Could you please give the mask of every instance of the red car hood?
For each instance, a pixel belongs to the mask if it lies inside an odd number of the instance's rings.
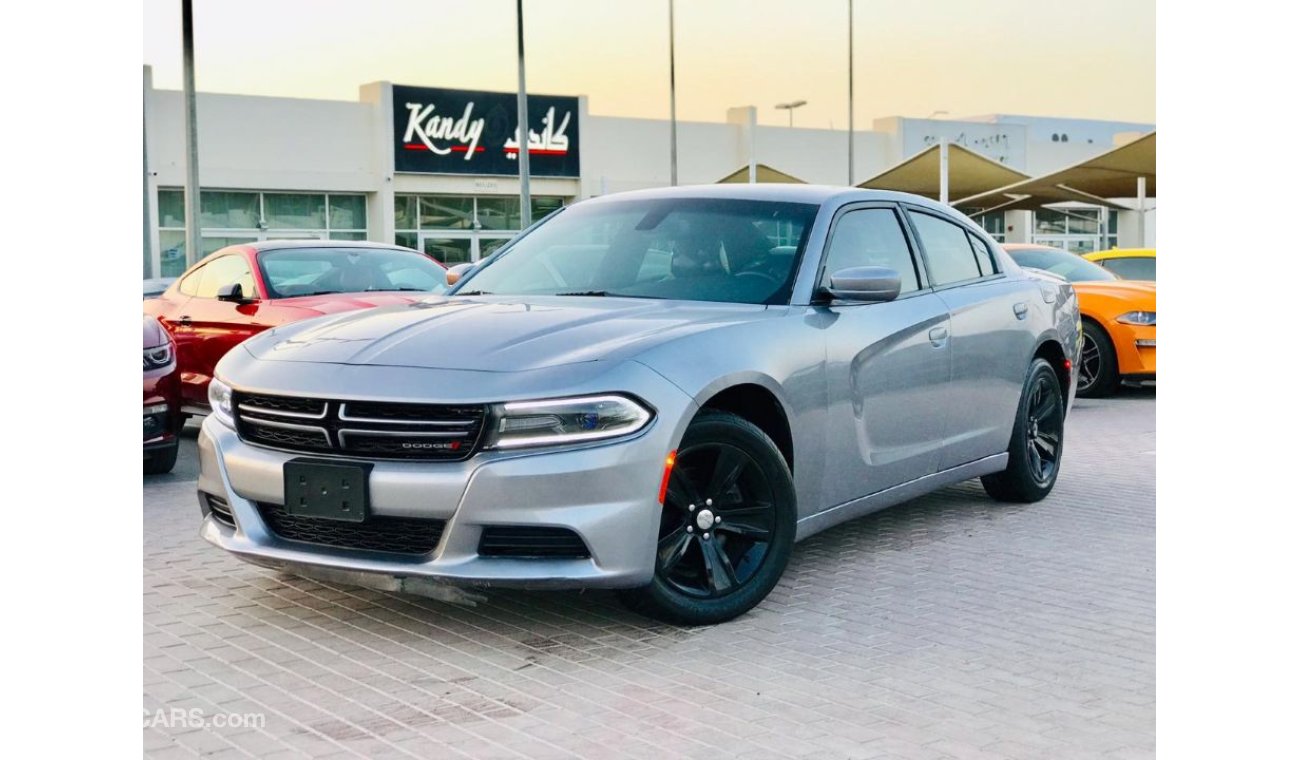
[[[345,293],[287,298],[276,301],[278,305],[294,307],[313,311],[323,315],[339,313],[380,306],[404,305],[426,298],[435,294],[410,292],[399,293],[387,292],[373,293]]]

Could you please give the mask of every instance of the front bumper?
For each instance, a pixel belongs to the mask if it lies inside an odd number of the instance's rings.
[[[1129,325],[1113,321],[1108,326],[1115,348],[1119,374],[1123,376],[1137,376],[1154,378],[1156,373],[1156,325]]]
[[[262,517],[258,504],[284,504],[283,463],[300,455],[250,445],[212,416],[204,422],[197,442],[200,460],[199,499],[204,515],[200,533],[204,539],[254,564],[385,589],[409,590],[410,582],[533,588],[636,587],[652,579],[661,506],[657,497],[666,455],[675,446],[694,409],[693,401],[671,385],[671,392],[656,394],[657,419],[631,440],[557,450],[482,452],[463,462],[374,461],[369,479],[371,515],[446,520],[438,546],[427,555],[397,554],[292,541],[276,535]],[[591,556],[585,558],[480,557],[478,550],[483,529],[493,526],[565,527],[580,536]],[[232,529],[208,512],[206,493],[224,499],[237,527]]]

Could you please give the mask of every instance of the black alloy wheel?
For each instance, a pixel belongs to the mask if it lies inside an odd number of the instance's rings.
[[[1049,362],[1041,358],[1035,358],[1030,365],[1013,425],[1005,470],[980,477],[987,493],[996,500],[1023,503],[1039,501],[1052,491],[1061,468],[1064,440],[1065,400],[1057,373]]]
[[[1064,422],[1064,407],[1058,385],[1047,375],[1039,374],[1033,380],[1026,411],[1026,429],[1025,442],[1030,474],[1040,483],[1050,483],[1056,475],[1060,457]]]
[[[793,483],[787,463],[771,439],[753,424],[731,413],[705,410],[690,424],[679,447],[666,490],[656,541],[654,578],[648,586],[621,592],[622,599],[631,609],[654,618],[678,624],[695,625],[723,622],[744,613],[764,599],[780,578],[791,554],[795,529],[795,501]]]
[[[1095,384],[1101,370],[1101,363],[1102,359],[1100,346],[1089,332],[1084,332],[1082,339],[1081,352],[1079,364],[1077,393],[1083,395],[1090,391]]]
[[[754,458],[734,445],[709,441],[679,452],[666,494],[658,541],[657,572],[668,585],[684,594],[702,598],[715,598],[734,592],[753,578],[769,551],[776,517],[772,485]]]

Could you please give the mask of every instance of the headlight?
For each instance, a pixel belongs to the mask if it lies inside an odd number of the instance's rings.
[[[1150,326],[1156,324],[1156,312],[1152,311],[1132,311],[1116,317],[1116,321],[1124,324]]]
[[[212,378],[208,387],[208,395],[209,405],[214,416],[221,422],[232,428],[235,426],[232,403],[232,390],[228,385],[216,378]]]
[[[615,395],[600,395],[583,397],[498,404],[494,406],[485,447],[503,449],[591,441],[624,436],[640,430],[652,419],[652,413],[640,404],[627,397]]]
[[[172,344],[168,343],[158,346],[144,349],[143,354],[143,369],[146,371],[164,367],[171,363],[173,356]]]

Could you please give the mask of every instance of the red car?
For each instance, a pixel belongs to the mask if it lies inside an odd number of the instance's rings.
[[[176,342],[183,414],[208,414],[207,387],[216,364],[232,347],[263,330],[307,318],[370,307],[408,303],[447,290],[446,270],[439,262],[408,248],[367,242],[307,240],[286,240],[239,244],[220,249],[194,265],[157,298],[144,301],[144,313],[156,317]]]
[[[161,474],[170,472],[176,461],[179,441],[177,436],[183,423],[180,408],[174,342],[156,319],[147,315],[143,319],[143,425],[144,473]]]

